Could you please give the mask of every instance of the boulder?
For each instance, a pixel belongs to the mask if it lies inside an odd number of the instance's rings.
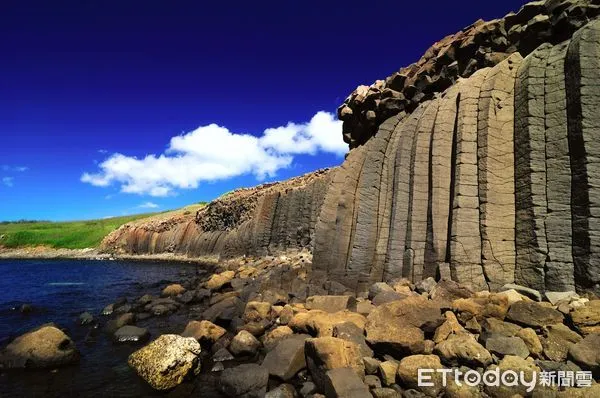
[[[506,322],[493,318],[482,319],[481,326],[484,334],[488,335],[492,335],[497,334],[510,337],[515,336],[522,328],[514,323]]]
[[[488,337],[485,343],[485,347],[488,351],[501,357],[508,355],[512,355],[527,359],[530,353],[524,341],[518,337],[508,337],[499,335]]]
[[[538,328],[563,322],[563,315],[558,311],[535,302],[520,301],[511,305],[507,315],[507,319],[518,324],[528,327]]]
[[[220,321],[226,323],[231,322],[235,318],[241,315],[244,308],[243,302],[237,297],[229,297],[211,306],[202,314],[202,318],[206,319],[212,322]]]
[[[446,340],[436,345],[433,352],[440,357],[443,362],[451,366],[457,366],[464,365],[478,367],[484,367],[490,364],[492,360],[490,353],[470,335],[462,335],[452,336]]]
[[[248,355],[252,355],[256,354],[261,345],[260,341],[259,341],[250,333],[248,331],[242,330],[233,338],[229,347],[230,352],[237,356]]]
[[[335,369],[328,370],[325,375],[323,389],[326,397],[349,398],[365,398],[370,397],[370,393],[369,388],[365,385],[363,381],[352,368],[333,368]]]
[[[507,296],[498,294],[490,294],[483,297],[479,297],[463,298],[457,299],[452,302],[452,309],[457,312],[465,312],[471,314],[478,320],[493,317],[499,319],[504,319],[509,308]]]
[[[389,360],[380,363],[378,367],[378,372],[382,381],[383,385],[388,386],[392,385],[396,382],[396,378],[398,367],[398,362],[394,360],[394,361]]]
[[[395,291],[383,291],[378,294],[372,299],[372,303],[374,306],[378,306],[387,303],[403,299],[407,297],[407,294],[399,293]]]
[[[544,350],[544,355],[549,359],[553,361],[561,362],[566,360],[570,347],[582,340],[581,336],[563,324],[557,324],[553,325],[549,325],[545,330],[545,337],[542,341],[542,345]]]
[[[163,297],[171,297],[179,295],[184,293],[186,290],[184,287],[179,284],[171,284],[166,287],[162,290],[161,295]]]
[[[249,301],[246,305],[242,319],[247,323],[254,322],[259,322],[263,320],[271,319],[272,310],[272,306],[269,302],[265,302]]]
[[[498,365],[491,365],[485,370],[492,371],[498,368],[501,373],[508,371],[512,371],[517,373],[522,372],[526,381],[531,381],[534,377],[533,373],[540,372],[540,368],[536,366],[533,361],[529,361],[519,357],[507,355],[500,361]],[[517,396],[530,396],[531,394],[527,392],[527,386],[518,382],[513,385],[504,385],[508,383],[499,383],[499,386],[485,385],[485,391],[493,397],[506,398]],[[539,387],[535,386],[534,389]]]
[[[357,302],[354,296],[348,295],[332,296],[311,296],[306,299],[305,305],[308,310],[319,310],[331,313],[347,310],[352,311],[356,311]]]
[[[210,279],[204,284],[206,288],[214,291],[219,290],[224,286],[232,281],[235,275],[235,271],[224,271],[224,272],[217,274],[212,275]]]
[[[449,336],[454,335],[462,334],[467,332],[460,324],[452,311],[448,311],[444,314],[446,321],[436,329],[433,340],[436,343],[446,340]]]
[[[543,348],[542,344],[539,338],[533,329],[529,328],[523,328],[516,333],[516,336],[522,339],[527,347],[532,357],[540,358],[542,356]]]
[[[383,292],[395,292],[394,288],[386,283],[384,282],[379,282],[375,283],[369,287],[368,296],[369,299],[372,300],[379,294]]]
[[[502,286],[499,290],[500,292],[510,290],[514,290],[521,294],[526,296],[538,302],[542,301],[542,296],[540,292],[536,290],[527,287],[512,283],[509,283]]]
[[[294,387],[290,384],[282,384],[272,389],[266,393],[265,398],[297,398],[297,393]]]
[[[447,308],[449,308],[450,303],[457,299],[462,298],[468,298],[473,296],[473,291],[467,287],[460,284],[451,280],[442,280],[434,286],[431,290],[429,294],[432,300],[436,301],[441,305]]]
[[[88,325],[93,323],[95,319],[94,320],[94,316],[91,313],[87,312],[83,312],[85,313],[80,314],[78,318],[78,321],[80,325]]]
[[[360,347],[362,355],[365,357],[371,357],[373,354],[373,352],[366,342],[364,334],[364,329],[358,328],[354,323],[348,322],[335,325],[333,331],[333,337],[339,338],[354,342]]]
[[[281,339],[285,337],[293,334],[292,329],[287,326],[279,326],[265,334],[262,340],[263,345],[268,352],[275,347]]]
[[[165,390],[170,389],[178,385],[189,375],[199,373],[200,367],[199,356],[201,352],[201,347],[197,340],[193,338],[187,338],[171,334],[162,335],[149,344],[133,353],[129,356],[128,363],[137,373],[141,377],[156,390]]]
[[[420,293],[428,293],[435,287],[437,283],[434,278],[430,277],[426,278],[419,281],[415,284],[415,290]]]
[[[126,313],[121,315],[115,319],[109,321],[105,324],[104,329],[108,334],[114,334],[117,330],[126,325],[134,324],[135,318],[134,313]]]
[[[430,374],[431,378],[430,381],[434,386],[419,386],[419,379],[418,375],[419,369],[443,369],[443,367],[438,356],[434,355],[414,355],[403,358],[398,365],[398,376],[402,381],[404,386],[420,391],[429,396],[435,397],[439,394],[443,387],[441,373],[434,372]]]
[[[363,357],[363,363],[365,367],[365,370],[366,374],[375,374],[378,372],[381,361],[377,360],[376,358],[370,357]]]
[[[327,383],[327,376],[326,374],[329,370],[341,368],[351,368],[362,379],[365,374],[364,366],[359,346],[352,342],[345,340],[332,337],[323,337],[317,338],[307,339],[305,343],[305,353],[307,366],[316,384],[324,390]]]
[[[600,300],[593,300],[586,303],[586,305],[580,307],[570,312],[569,316],[574,326],[584,335],[595,333],[600,333]]]
[[[0,353],[0,368],[8,369],[13,368],[50,368],[73,364],[79,361],[80,356],[74,342],[61,330],[54,324],[45,324],[18,337],[8,344]]]
[[[402,396],[400,393],[392,388],[375,388],[371,390],[371,393],[374,398],[401,398]]]
[[[569,356],[572,360],[583,368],[597,372],[600,370],[600,334],[593,333],[586,336],[585,338],[569,347]]]
[[[285,381],[289,380],[301,370],[306,367],[306,361],[304,352],[305,342],[310,336],[306,335],[292,335],[282,338],[275,347],[275,348],[268,352],[262,364],[268,371],[270,375],[277,377]]]
[[[192,337],[201,342],[214,343],[226,333],[225,329],[206,320],[198,321],[193,320],[189,322],[184,330],[181,334],[182,337]]]
[[[224,347],[217,349],[214,353],[211,359],[215,362],[220,362],[229,361],[235,359],[235,357],[225,348]]]
[[[334,326],[342,323],[349,322],[354,323],[358,328],[365,329],[366,318],[360,314],[348,311],[342,311],[334,313],[329,313],[318,310],[311,310],[307,312],[300,312],[295,315],[288,324],[289,327],[298,332],[311,334],[320,337],[328,337],[332,336]]]
[[[562,292],[554,291],[547,291],[544,293],[549,302],[553,305],[557,305],[560,301],[564,301],[565,300],[570,301],[571,298],[579,298],[579,295],[574,291],[566,291]]]
[[[218,384],[218,389],[228,397],[260,398],[264,398],[266,394],[269,374],[266,368],[256,364],[243,364],[233,368],[225,369],[221,374]]]
[[[114,340],[119,343],[138,343],[145,342],[150,336],[150,335],[147,329],[130,325],[126,325],[118,329],[114,334]]]
[[[403,355],[422,353],[424,348],[424,332],[433,333],[444,321],[440,308],[437,304],[420,296],[411,296],[402,300],[390,302],[375,308],[369,315],[365,327],[367,341],[373,346],[375,350],[391,354]]]

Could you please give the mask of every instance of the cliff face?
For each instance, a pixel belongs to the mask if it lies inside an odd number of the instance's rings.
[[[244,255],[262,255],[294,249],[310,248],[314,232],[314,228],[329,181],[330,170],[319,171],[278,183],[266,184],[254,188],[237,190],[214,201],[194,214],[181,214],[175,217],[168,215],[125,225],[106,237],[102,243],[102,250],[110,252],[136,254],[173,253],[196,257],[214,255],[229,257]]]
[[[365,291],[370,283],[404,277],[416,282],[429,276],[449,278],[476,289],[496,289],[513,282],[543,291],[600,291],[600,120],[595,113],[600,105],[600,20],[591,19],[600,12],[599,2],[548,0],[526,4],[519,12],[491,22],[480,21],[434,45],[420,61],[371,86],[360,86],[338,110],[344,123],[344,136],[352,149],[341,167],[308,175],[280,183],[236,192],[212,203],[192,217],[124,226],[104,240],[105,249],[135,253],[173,252],[195,256],[214,254],[225,256],[258,255],[302,248],[313,249],[313,275],[334,280],[358,291]]]

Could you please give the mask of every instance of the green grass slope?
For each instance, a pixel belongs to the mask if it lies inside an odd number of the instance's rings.
[[[105,236],[122,225],[129,222],[153,216],[158,213],[149,213],[95,220],[64,222],[34,222],[0,223],[0,245],[5,247],[12,248],[30,246],[47,246],[55,248],[80,249],[97,247]]]

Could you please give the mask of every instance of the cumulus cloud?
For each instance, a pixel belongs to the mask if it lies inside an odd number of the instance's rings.
[[[119,183],[122,192],[148,195],[158,197],[170,195],[178,189],[196,189],[201,182],[223,180],[242,175],[253,175],[259,180],[275,176],[278,170],[288,167],[292,164],[295,155],[323,152],[333,153],[342,156],[347,150],[347,146],[343,143],[340,123],[333,114],[325,112],[317,112],[308,123],[298,124],[291,122],[284,126],[266,129],[261,136],[257,137],[249,134],[232,132],[225,127],[214,124],[200,127],[188,133],[173,137],[164,154],[151,154],[139,159],[134,157],[118,153],[112,155],[99,164],[99,173],[83,173],[80,181],[104,188]]]
[[[14,183],[14,178],[12,177],[4,177],[2,178],[2,182],[5,186],[9,187],[13,187]]]
[[[155,209],[161,207],[157,204],[152,202],[146,202],[139,205],[138,208],[149,209]]]

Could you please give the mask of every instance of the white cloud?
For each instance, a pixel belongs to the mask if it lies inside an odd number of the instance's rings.
[[[14,183],[14,178],[12,177],[4,177],[2,178],[2,182],[5,186],[9,187],[13,187]]]
[[[6,165],[2,165],[2,169],[3,171],[22,172],[29,170],[29,168],[25,166],[16,166]]]
[[[104,149],[101,149],[97,150],[98,153],[103,154],[107,154],[108,152],[108,151]]]
[[[137,207],[140,208],[151,209],[155,209],[160,207],[159,205],[152,202],[146,202],[141,204]]]
[[[260,137],[247,134],[231,132],[227,128],[212,124],[200,127],[188,133],[172,137],[165,153],[157,155],[152,154],[140,159],[118,153],[112,155],[99,164],[100,171],[96,173],[84,173],[80,181],[101,187],[106,187],[115,183],[120,184],[122,192],[148,195],[157,197],[171,195],[176,189],[190,189],[197,188],[200,182],[223,180],[242,175],[252,174],[259,180],[275,176],[278,170],[288,167],[293,163],[294,155],[327,152],[342,155],[348,150],[342,139],[341,122],[336,120],[333,114],[325,112],[317,112],[308,123],[299,124],[289,123],[285,126],[266,129]]]

